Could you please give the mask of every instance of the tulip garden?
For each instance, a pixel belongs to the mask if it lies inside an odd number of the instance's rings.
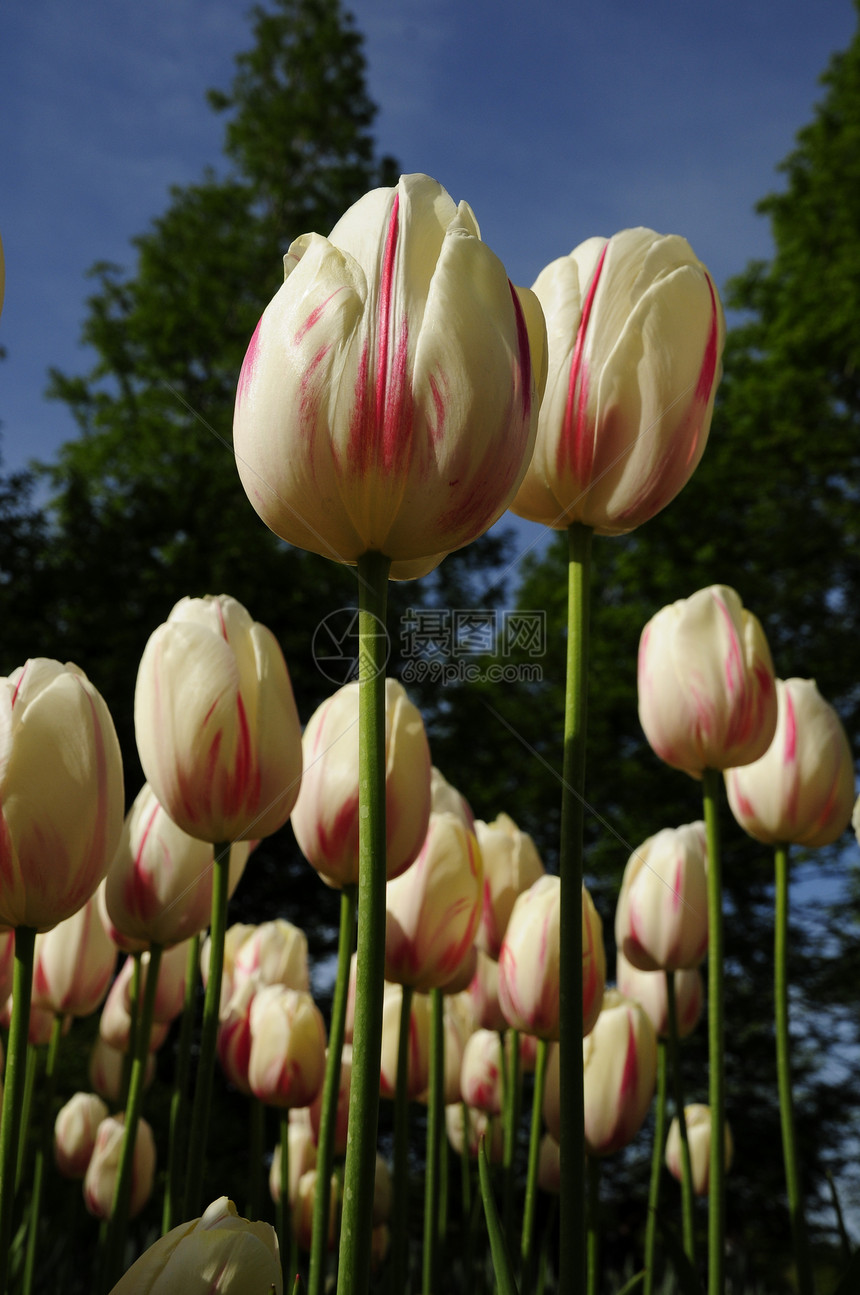
[[[184,598],[152,633],[137,672],[133,719],[145,786],[126,787],[113,721],[85,666],[33,657],[2,682],[0,741],[0,978],[8,1028],[0,1141],[0,1293],[61,1289],[45,1275],[44,1247],[62,1231],[92,1237],[75,1289],[97,1292],[340,1292],[654,1292],[737,1291],[726,1250],[725,1199],[734,1151],[724,1078],[722,835],[730,821],[774,855],[775,1038],[784,1165],[787,1264],[800,1295],[815,1291],[794,1125],[787,962],[789,853],[834,843],[848,828],[856,800],[852,754],[837,713],[809,679],[778,680],[762,626],[733,589],[717,584],[661,609],[642,628],[638,664],[639,723],[670,778],[694,778],[702,788],[702,818],[689,824],[655,822],[649,839],[632,843],[614,913],[599,913],[584,883],[590,589],[593,539],[628,534],[673,502],[705,453],[726,327],[713,281],[684,239],[639,228],[587,242],[545,268],[531,290],[512,286],[469,209],[424,175],[362,197],[330,231],[297,238],[284,259],[285,282],[260,319],[238,378],[233,436],[238,478],[260,520],[285,541],[356,570],[358,678],[333,691],[314,714],[299,716],[281,646],[237,591]],[[515,803],[483,822],[433,761],[433,737],[400,681],[386,677],[388,580],[420,579],[507,511],[569,535],[566,711],[546,719],[564,732],[558,873],[546,870],[542,844],[518,829]],[[309,990],[314,977],[300,916],[236,923],[229,903],[259,844],[289,822],[304,860],[339,902],[338,942],[325,1014]],[[650,1142],[633,1269],[620,1275],[607,1266],[600,1218],[601,1166],[640,1138]],[[248,1155],[239,1175],[217,1154],[224,1110],[241,1111]],[[709,1069],[690,1100],[683,1039],[707,1028]],[[68,1089],[68,1035],[93,1038],[86,1089]],[[607,967],[603,927],[613,922],[618,965]],[[860,1267],[850,1262],[839,1295],[860,1290]]]

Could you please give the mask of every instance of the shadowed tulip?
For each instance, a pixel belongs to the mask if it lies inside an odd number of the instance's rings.
[[[710,1109],[707,1105],[693,1104],[684,1107],[691,1163],[693,1189],[696,1195],[705,1196],[709,1193],[711,1145],[711,1122]],[[671,1123],[666,1143],[665,1162],[668,1169],[678,1181],[682,1181],[682,1159],[679,1121],[676,1116]],[[733,1157],[733,1141],[730,1129],[727,1123],[724,1127],[725,1149],[725,1169],[729,1170]]]
[[[322,1015],[310,995],[278,985],[262,986],[254,996],[250,1010],[251,1047],[248,1068],[248,1081],[255,1096],[266,1104],[284,1108],[310,1105],[321,1088],[325,1071],[326,1031]]]
[[[117,961],[117,948],[106,931],[100,915],[97,896],[93,896],[78,912],[36,938],[32,1004],[57,1014],[84,1017],[96,1011],[106,996]]]
[[[664,829],[648,839],[632,853],[625,868],[615,916],[615,941],[627,960],[642,971],[677,971],[698,966],[705,957],[708,939],[707,848],[704,822],[697,822],[674,829]]]
[[[431,1009],[429,995],[413,992],[410,1012],[406,1090],[409,1099],[416,1099],[427,1089],[429,1080],[430,1024]],[[400,984],[386,984],[384,988],[380,1069],[380,1096],[394,1099],[397,1087],[399,1035],[403,992]]]
[[[110,1218],[124,1132],[124,1115],[107,1116],[98,1127],[92,1154],[87,1168],[83,1187],[85,1203],[89,1213],[103,1220]],[[131,1185],[128,1214],[131,1219],[140,1212],[152,1193],[156,1161],[155,1141],[149,1123],[141,1118],[138,1123],[131,1173]]]
[[[603,1156],[619,1150],[633,1140],[644,1122],[655,1091],[657,1070],[657,1038],[652,1022],[639,1003],[625,998],[615,990],[607,990],[604,996],[602,1009],[593,1029],[583,1041],[585,1135],[587,1152],[592,1155]]]
[[[475,829],[482,856],[484,871],[481,919],[476,938],[477,946],[492,958],[498,959],[504,934],[516,899],[545,873],[544,866],[530,836],[520,831],[508,814],[500,814],[492,823],[476,822]]]
[[[498,1116],[502,1114],[504,1096],[503,1092],[505,1061],[501,1038],[497,1032],[483,1029],[479,1029],[470,1036],[465,1045],[461,1067],[460,1084],[463,1101],[470,1107],[477,1108],[492,1116]]]
[[[95,1146],[97,1132],[100,1125],[108,1116],[108,1109],[104,1101],[95,1093],[77,1092],[60,1110],[56,1118],[54,1128],[54,1157],[59,1172],[65,1177],[78,1180],[84,1178]]]
[[[619,951],[616,958],[616,976],[617,988],[621,994],[640,1003],[650,1018],[658,1037],[669,1037],[667,979],[664,971],[642,971],[635,967]],[[700,1018],[703,1006],[704,994],[702,975],[698,968],[676,971],[674,978],[678,1036],[682,1039],[692,1032]]]

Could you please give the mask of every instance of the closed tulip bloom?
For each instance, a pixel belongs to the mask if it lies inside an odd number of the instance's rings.
[[[0,932],[0,1001],[4,1001],[12,994],[14,971],[15,939],[14,929]]]
[[[222,1016],[232,995],[234,987],[234,966],[237,953],[245,939],[256,930],[256,926],[252,924],[235,923],[227,929],[225,936],[219,1012]],[[200,948],[200,959],[199,964],[202,983],[205,991],[208,980],[211,950],[211,936],[207,935],[202,941]]]
[[[685,1107],[685,1118],[690,1154],[693,1190],[697,1196],[707,1196],[709,1189],[711,1146],[711,1118],[709,1105],[694,1104]],[[682,1164],[680,1126],[676,1116],[671,1123],[665,1148],[665,1164],[677,1181],[682,1181]],[[725,1169],[729,1170],[733,1157],[733,1141],[730,1128],[726,1122],[724,1129]]]
[[[478,951],[474,944],[470,948],[450,979],[446,980],[440,988],[443,995],[447,997],[456,995],[468,989],[476,972],[478,957]]]
[[[0,682],[0,925],[48,930],[80,909],[95,892],[115,852],[122,825],[123,787],[121,755],[113,723],[103,699],[77,666],[35,657]]]
[[[446,1130],[449,1142],[458,1155],[464,1155],[464,1145],[470,1159],[477,1159],[481,1142],[484,1141],[490,1164],[500,1164],[504,1156],[504,1126],[502,1118],[491,1116],[479,1109],[466,1108],[465,1118],[467,1126],[464,1130],[464,1107],[462,1101],[445,1107]]]
[[[622,953],[618,951],[616,962],[616,982],[619,993],[640,1003],[650,1018],[658,1036],[667,1037],[669,1032],[667,979],[664,971],[642,971],[628,962]],[[674,976],[676,1016],[679,1037],[683,1038],[690,1034],[700,1019],[704,1000],[703,980],[699,968],[679,970]]]
[[[59,1171],[64,1177],[78,1180],[84,1178],[95,1146],[97,1130],[109,1113],[105,1102],[95,1093],[77,1092],[60,1110],[56,1118],[54,1129],[54,1157]]]
[[[351,682],[337,691],[317,709],[305,729],[303,744],[305,770],[300,794],[291,820],[301,852],[327,883],[337,887],[358,883],[359,839],[358,807],[359,797],[359,685]],[[426,835],[430,806],[430,755],[422,717],[397,680],[385,680],[385,753],[386,869],[389,879],[402,873],[417,856]]]
[[[422,992],[441,987],[449,981],[470,953],[479,919],[482,888],[482,863],[476,839],[453,813],[431,814],[424,844],[414,864],[403,875],[388,883],[386,891],[385,979],[410,986]]]
[[[283,1295],[281,1263],[275,1230],[267,1223],[249,1221],[240,1217],[233,1203],[224,1196],[207,1207],[201,1218],[181,1224],[155,1242],[128,1270],[112,1290],[111,1295],[269,1295]]]
[[[697,822],[674,829],[664,829],[648,839],[633,852],[626,865],[616,909],[615,940],[629,962],[643,971],[674,971],[698,966],[706,955],[708,938],[707,871],[707,848],[704,822]]]
[[[314,1206],[317,1178],[317,1169],[311,1169],[302,1174],[297,1183],[295,1197],[291,1204],[291,1224],[293,1235],[299,1248],[304,1252],[310,1252],[312,1243]],[[337,1235],[336,1227],[339,1214],[341,1194],[339,1181],[336,1175],[332,1173],[330,1181],[330,1190],[328,1216],[329,1221],[326,1247],[329,1252],[334,1251]]]
[[[594,237],[547,266],[532,286],[547,320],[549,369],[534,455],[511,508],[521,516],[561,530],[576,521],[608,536],[626,533],[650,519],[674,498],[691,477],[703,454],[709,431],[725,333],[722,310],[711,278],[684,238],[635,227],[607,239]]]
[[[476,824],[476,833],[481,850],[484,868],[484,878],[481,920],[476,939],[477,946],[491,957],[498,959],[504,934],[516,899],[545,873],[544,866],[530,836],[520,831],[508,814],[501,814],[490,824],[479,820]]]
[[[236,983],[229,1001],[219,1017],[216,1048],[219,1061],[228,1080],[244,1095],[250,1096],[252,1092],[248,1073],[251,1051],[251,1010],[254,999],[261,984],[256,976],[245,976]]]
[[[171,819],[191,835],[213,843],[267,837],[285,822],[296,800],[302,769],[300,727],[287,668],[276,640],[268,629],[252,620],[245,608],[231,597],[183,598],[147,642],[138,672],[134,708],[136,739],[143,769],[155,795]]]
[[[291,1206],[295,1203],[299,1180],[307,1172],[317,1167],[317,1144],[308,1120],[295,1120],[291,1117],[288,1122],[288,1198]],[[281,1147],[277,1144],[272,1160],[269,1177],[269,1189],[272,1200],[277,1204],[281,1198],[281,1165],[280,1161]]]
[[[87,1168],[83,1187],[85,1203],[89,1213],[102,1220],[110,1219],[124,1133],[124,1115],[108,1116],[98,1127],[92,1154]],[[142,1117],[138,1124],[132,1162],[131,1185],[129,1204],[129,1217],[133,1218],[140,1212],[152,1193],[156,1161],[155,1143],[151,1127]]]
[[[172,1022],[183,1010],[185,997],[188,945],[187,941],[181,945],[176,945],[164,951],[160,960],[157,986],[153,1004],[153,1021],[157,1024]],[[127,1010],[131,1012],[132,978],[132,959],[127,959],[118,978],[122,981],[124,1002]],[[141,956],[141,979],[140,994],[143,1001],[150,962],[150,952],[144,952]]]
[[[430,1024],[431,1013],[429,995],[414,992],[411,1005],[407,1059],[407,1094],[410,1100],[416,1099],[427,1089],[429,1080]],[[403,994],[400,984],[386,984],[384,988],[380,1066],[380,1095],[385,1098],[394,1098],[397,1089],[399,1036]]]
[[[117,949],[107,932],[100,916],[97,897],[93,896],[79,911],[36,939],[32,1001],[34,1005],[58,1014],[85,1017],[96,1011],[106,996],[116,964]]]
[[[248,1079],[253,1093],[266,1104],[284,1108],[307,1105],[313,1101],[322,1085],[325,1070],[326,1034],[323,1017],[310,995],[278,985],[261,987],[250,1006],[251,1048],[248,1069]]]
[[[830,844],[839,838],[849,825],[854,799],[854,764],[846,733],[834,708],[822,698],[814,681],[795,678],[776,681],[778,712],[775,735],[767,751],[756,762],[727,770],[725,776],[730,808],[741,827],[754,838],[768,845],[795,844],[813,848]]]
[[[662,609],[647,623],[640,640],[638,659],[639,716],[646,738],[657,755],[665,762],[700,779],[705,769],[721,770],[755,761],[768,749],[776,728],[777,700],[771,653],[757,617],[745,610],[735,590],[716,584]]]
[[[444,1037],[444,1073],[443,1080],[445,1104],[450,1104],[461,1100],[461,1073],[463,1056],[466,1044],[474,1029],[470,1011],[459,995],[451,996],[446,995],[444,999],[443,1019]],[[430,1096],[428,1088],[418,1096],[422,1104],[428,1104]]]
[[[132,1018],[128,1001],[129,979],[124,973],[127,966],[132,971],[128,959],[110,989],[99,1019],[99,1037],[112,1048],[124,1053],[131,1049]],[[170,1028],[169,1021],[158,1022],[153,1020],[149,1043],[149,1053],[157,1051],[165,1041]]]
[[[606,982],[606,961],[602,922],[589,892],[583,884],[582,891],[582,954],[583,1036],[589,1035],[601,1012]]]
[[[560,1192],[560,1145],[550,1133],[544,1133],[540,1140],[538,1156],[538,1174],[537,1178],[538,1186],[542,1191],[558,1196]]]
[[[431,812],[440,812],[449,811],[461,817],[464,825],[470,831],[475,832],[475,823],[474,816],[468,802],[464,796],[445,779],[444,775],[434,766],[431,770],[431,782],[430,786],[431,800]]]
[[[126,1054],[123,1049],[111,1046],[101,1035],[97,1035],[91,1050],[88,1069],[89,1080],[92,1088],[106,1101],[118,1106],[124,1098],[124,1083],[128,1078]],[[144,1089],[149,1089],[155,1077],[156,1069],[156,1058],[151,1051],[148,1056],[144,1074]]]
[[[499,1001],[499,963],[479,949],[476,969],[467,991],[474,1017],[476,1027],[492,1030],[503,1031],[509,1026]]]
[[[118,944],[129,951],[137,951],[154,943],[170,947],[202,931],[210,923],[214,856],[212,843],[190,836],[167,815],[149,784],[144,785],[125,819],[120,843],[105,880],[104,904]],[[240,841],[230,848],[228,892],[231,896],[241,878],[249,853],[248,841]]]
[[[280,984],[306,993],[309,989],[308,946],[306,935],[300,928],[281,918],[250,928],[236,950],[233,965],[233,976],[236,981],[255,975],[261,984]]]
[[[497,1032],[482,1029],[474,1032],[466,1042],[462,1060],[460,1082],[462,1099],[468,1106],[478,1108],[490,1115],[500,1115],[503,1108],[504,1056],[501,1038]]]
[[[609,1154],[629,1144],[642,1126],[654,1095],[657,1070],[657,1038],[652,1022],[638,1002],[625,998],[616,990],[607,990],[604,996],[603,1007],[592,1031],[583,1041],[585,1136],[587,1153],[597,1156]]]
[[[393,559],[392,577],[407,578],[426,573],[448,552],[474,540],[498,519],[514,495],[532,450],[545,368],[545,327],[534,295],[510,286],[503,265],[481,241],[474,215],[466,203],[455,204],[441,186],[425,175],[408,175],[395,187],[373,190],[348,210],[327,238],[309,233],[294,241],[284,259],[285,282],[262,316],[248,349],[239,379],[234,420],[234,445],[240,478],[257,513],[276,534],[293,544],[341,562],[353,563],[370,550]]]

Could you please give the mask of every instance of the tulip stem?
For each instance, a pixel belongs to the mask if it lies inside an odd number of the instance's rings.
[[[791,1080],[787,956],[788,943],[789,885],[788,847],[781,844],[775,848],[775,1001],[777,1064],[781,1127],[787,1190],[800,1295],[812,1295],[814,1286],[805,1220],[795,1132]],[[714,1159],[712,1143],[711,1165]]]
[[[597,1295],[598,1285],[600,1230],[599,1204],[600,1160],[590,1154],[587,1158],[587,1174],[588,1192],[587,1215],[587,1295]]]
[[[44,1082],[44,1100],[43,1115],[39,1144],[36,1154],[28,1225],[26,1255],[21,1295],[31,1295],[38,1239],[45,1162],[50,1152],[54,1123],[53,1108],[56,1083],[56,1065],[62,1033],[63,1017],[55,1013],[47,1054]]]
[[[655,1121],[644,1254],[644,1274],[643,1295],[652,1295],[655,1279],[654,1267],[657,1215],[659,1205],[660,1185],[666,1133],[667,1067],[667,1046],[665,1038],[658,1038],[658,1061]]]
[[[182,1218],[189,1220],[200,1215],[200,1206],[220,1008],[220,999],[223,970],[229,876],[230,842],[214,846],[214,867],[211,915],[209,968],[205,995],[199,1057],[192,1114]]]
[[[709,919],[708,976],[709,1090],[711,1128],[711,1147],[709,1185],[708,1270],[708,1295],[724,1295],[725,1175],[724,1138],[725,1116],[724,1071],[724,1001],[722,888],[718,807],[721,776],[714,768],[703,771],[703,802],[708,854],[708,915]]]
[[[569,527],[568,618],[563,767],[559,871],[561,880],[560,917],[560,1086],[566,1097],[561,1109],[560,1146],[560,1212],[565,1224],[560,1230],[559,1287],[564,1292],[584,1289],[586,1270],[584,1163],[585,1159],[583,1087],[582,932],[583,836],[586,741],[588,646],[592,529],[575,522]]]
[[[542,1112],[548,1052],[548,1041],[539,1038],[537,1046],[527,1174],[521,1246],[522,1269],[521,1282],[523,1290],[532,1290],[532,1271],[540,1144],[543,1124]]]
[[[359,874],[355,1027],[338,1280],[339,1295],[362,1295],[368,1289],[371,1257],[371,1226],[378,1123],[386,910],[385,703],[385,666],[387,658],[385,619],[390,560],[378,552],[367,552],[358,559],[359,613]]]
[[[190,1052],[198,974],[200,937],[198,932],[189,942],[187,958],[184,1002],[177,1049],[176,1071],[170,1109],[168,1163],[162,1219],[162,1236],[171,1230],[175,1222],[175,1213],[181,1198],[181,1167],[183,1163],[187,1131],[188,1085],[190,1066]]]
[[[695,1265],[694,1199],[691,1156],[685,1110],[680,1056],[675,979],[675,971],[665,971],[667,995],[667,1008],[669,1067],[671,1072],[675,1110],[679,1126],[681,1153],[682,1226],[684,1250],[691,1263]]]
[[[506,1236],[513,1230],[513,1205],[517,1140],[521,1109],[520,1036],[518,1031],[511,1029],[500,1035],[504,1073],[507,1081],[504,1094],[504,1158],[502,1219]],[[505,1059],[505,1046],[506,1034],[510,1045],[510,1055]]]
[[[25,1072],[24,1091],[21,1115],[21,1131],[19,1139],[17,1162],[15,1180],[15,1195],[20,1191],[23,1178],[28,1144],[32,1104],[39,1050],[38,1046],[32,1046],[28,1048]]]
[[[440,1188],[440,1133],[444,1119],[444,1043],[443,996],[439,987],[430,990],[431,1012],[429,1097],[428,1102],[425,1199],[424,1205],[423,1292],[429,1294],[438,1290],[438,1263],[437,1230]]]
[[[309,1295],[322,1295],[328,1244],[331,1191],[330,1182],[334,1157],[334,1151],[351,958],[355,940],[356,887],[348,884],[341,890],[337,970],[332,1006],[330,1028],[317,1148],[317,1173],[313,1212],[312,1236],[308,1288]]]
[[[18,926],[15,933],[15,951],[12,1010],[8,1040],[0,1133],[0,1291],[6,1290],[15,1193],[14,1192],[25,1078],[35,937],[35,929]]]
[[[408,1287],[409,1254],[408,1231],[409,1167],[408,1163],[409,1117],[408,1083],[410,1026],[413,991],[411,986],[404,985],[402,989],[394,1102],[393,1196],[392,1209],[392,1290],[405,1291]]]
[[[286,1288],[289,1274],[294,1268],[292,1257],[292,1227],[289,1194],[289,1108],[282,1108],[279,1112],[280,1140],[278,1149],[279,1155],[278,1173],[280,1189],[276,1209],[276,1220],[282,1272]]]

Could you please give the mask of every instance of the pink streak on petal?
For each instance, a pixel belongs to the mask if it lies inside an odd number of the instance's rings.
[[[257,354],[259,343],[259,336],[263,317],[260,318],[250,341],[241,368],[237,386],[237,406],[244,398],[247,387],[252,379],[257,360]]]
[[[602,251],[584,301],[574,346],[569,375],[568,394],[561,434],[557,450],[557,469],[561,474],[567,467],[581,484],[586,484],[590,478],[594,448],[594,431],[587,426],[587,407],[589,380],[584,358],[586,335],[594,300],[609,246],[607,241]]]
[[[309,331],[315,326],[330,303],[345,289],[341,286],[336,289],[322,302],[317,305],[310,313],[294,335],[293,341],[296,346],[300,345]]]

